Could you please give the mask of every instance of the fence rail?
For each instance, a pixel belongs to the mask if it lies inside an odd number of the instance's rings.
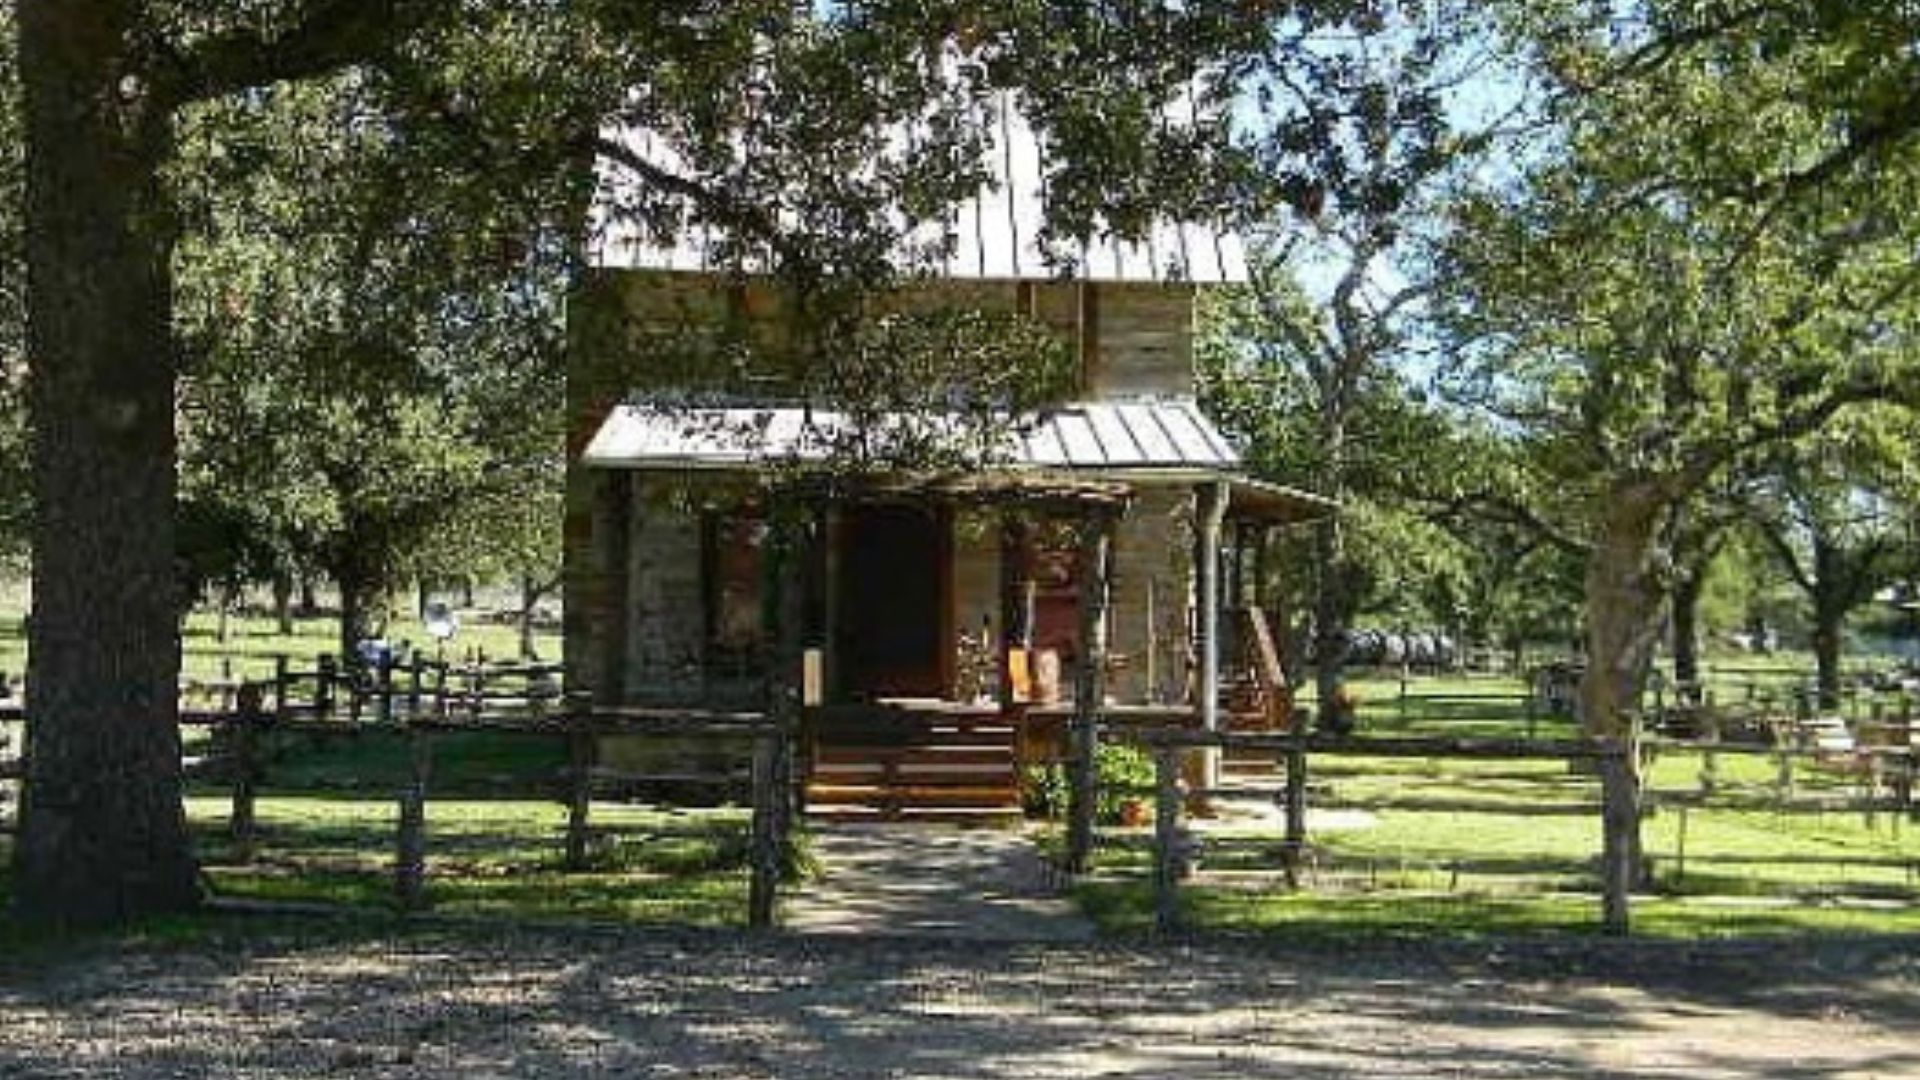
[[[1791,788],[1770,790],[1764,801],[1737,793],[1660,790],[1646,783],[1646,764],[1650,754],[1688,752],[1710,755],[1724,749],[1831,768],[1832,755],[1810,747],[1691,743],[1672,739],[1559,739],[1551,740],[1262,734],[1165,729],[1128,733],[1154,757],[1155,787],[1133,793],[1152,796],[1154,809],[1153,850],[1154,923],[1160,931],[1173,931],[1181,927],[1180,883],[1190,876],[1196,844],[1184,818],[1188,807],[1224,796],[1271,798],[1284,807],[1285,830],[1279,853],[1287,887],[1296,889],[1307,840],[1308,760],[1370,759],[1507,760],[1586,763],[1600,787],[1598,799],[1523,806],[1501,803],[1450,805],[1441,809],[1533,816],[1543,814],[1595,816],[1601,827],[1599,921],[1607,933],[1623,935],[1630,931],[1632,894],[1643,875],[1642,822],[1651,810],[1670,807],[1683,815],[1694,809],[1761,808],[1784,812],[1859,811],[1870,826],[1878,813],[1896,820],[1914,817],[1915,748],[1904,746],[1871,748],[1861,756],[1874,764],[1866,779],[1869,794],[1817,799],[1795,794]],[[1266,789],[1241,785],[1214,789],[1183,783],[1189,754],[1231,750],[1277,754],[1284,768],[1284,784]],[[1686,864],[1683,818],[1680,865]]]
[[[252,861],[258,847],[257,801],[271,764],[263,742],[268,735],[343,736],[388,735],[406,740],[407,774],[396,795],[398,812],[393,843],[393,891],[399,908],[410,911],[427,907],[428,805],[432,791],[434,743],[442,737],[481,732],[565,741],[568,765],[555,777],[494,783],[491,792],[555,799],[567,805],[563,866],[571,872],[587,868],[592,797],[607,786],[653,779],[598,766],[594,743],[601,736],[752,743],[748,923],[757,929],[773,925],[778,884],[788,860],[798,803],[794,731],[758,712],[667,708],[599,707],[554,689],[531,696],[497,689],[513,679],[532,685],[558,673],[552,665],[481,665],[430,662],[345,669],[322,657],[312,670],[296,671],[282,658],[271,683],[197,684],[193,693],[223,696],[218,707],[182,703],[178,724],[214,735],[220,751],[200,762],[202,775],[225,776],[229,788],[228,838],[239,861]],[[25,706],[17,701],[0,703],[0,722],[24,722]],[[0,780],[19,780],[25,772],[21,759],[0,759]],[[311,698],[297,700],[303,688],[311,688]]]

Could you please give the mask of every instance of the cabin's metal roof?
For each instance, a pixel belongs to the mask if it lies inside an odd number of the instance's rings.
[[[671,407],[640,403],[618,406],[608,415],[582,454],[582,463],[594,467],[648,469],[738,469],[778,463],[815,463],[825,461],[852,423],[843,413],[786,406],[707,408]],[[987,457],[1002,467],[1186,475],[1196,476],[1236,471],[1242,463],[1238,451],[1189,398],[1074,403],[1045,411],[1012,426],[1005,448]]]
[[[943,220],[920,223],[909,235],[901,270],[952,278],[1007,280],[1069,278],[1092,281],[1238,283],[1248,280],[1246,250],[1239,234],[1216,224],[1160,221],[1139,241],[1043,242],[1047,200],[1046,168],[1039,138],[1005,94],[991,104],[993,144],[984,161],[992,178],[975,197],[959,205]],[[707,272],[733,269],[714,230],[704,227],[685,228],[668,237],[621,210],[645,182],[611,159],[603,156],[597,167],[599,181],[593,206],[590,260],[600,268]],[[686,163],[668,139],[642,129],[610,125],[601,136],[668,174],[683,174]],[[739,268],[751,273],[769,269],[749,256]]]

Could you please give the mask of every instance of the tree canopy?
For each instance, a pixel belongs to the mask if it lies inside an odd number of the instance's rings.
[[[248,5],[17,0],[26,200],[20,230],[25,268],[35,501],[28,776],[15,862],[20,908],[38,919],[90,922],[189,905],[196,891],[181,809],[174,685],[178,670],[176,410],[182,375],[203,392],[188,408],[203,437],[227,421],[259,432],[265,397],[324,427],[349,410],[384,440],[452,469],[469,468],[429,435],[475,418],[432,414],[447,402],[407,364],[459,347],[459,333],[526,299],[510,290],[436,292],[448,278],[401,272],[435,245],[448,245],[455,269],[580,251],[597,155],[626,169],[622,208],[668,231],[710,223],[771,258],[766,265],[806,294],[851,307],[829,282],[890,280],[902,230],[896,210],[923,217],[978,187],[988,94],[1015,89],[1050,152],[1053,229],[1133,231],[1168,207],[1196,211],[1248,195],[1234,180],[1224,111],[1242,55],[1264,43],[1269,21],[1312,6],[1231,3],[1048,5],[745,2],[436,4],[420,0],[290,0]],[[338,142],[264,137],[300,93],[337,80],[315,99],[335,140],[399,151],[348,183]],[[622,156],[600,136],[610,117],[671,141],[682,168]],[[274,436],[261,455],[269,471],[300,454],[321,475],[370,468]],[[237,226],[297,229],[312,272],[247,248],[286,237],[238,235]],[[312,510],[314,490],[288,486],[250,508],[273,525]],[[450,339],[422,341],[413,321],[450,295],[489,298],[480,310],[437,312]],[[837,393],[832,343],[850,324],[825,316],[810,370]],[[930,135],[909,157],[890,146],[888,132],[909,117]],[[191,284],[209,266],[234,274],[232,289]],[[547,217],[526,211],[556,206],[581,212]]]

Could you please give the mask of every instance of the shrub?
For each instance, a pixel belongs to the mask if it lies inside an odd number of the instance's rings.
[[[1098,823],[1112,825],[1122,822],[1124,804],[1131,802],[1150,802],[1152,788],[1156,780],[1154,763],[1149,755],[1136,747],[1104,743],[1096,751],[1096,768],[1098,791],[1095,813]],[[1021,774],[1021,797],[1023,810],[1031,816],[1059,819],[1066,815],[1070,799],[1070,775],[1065,764],[1026,765]]]

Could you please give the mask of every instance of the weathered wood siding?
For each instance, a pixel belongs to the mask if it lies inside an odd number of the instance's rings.
[[[728,389],[737,392],[777,388],[779,366],[787,360],[786,304],[777,289],[764,280],[733,281],[709,275],[655,271],[590,273],[570,304],[571,379],[618,398],[636,390]],[[878,310],[931,310],[950,307],[996,312],[1023,311],[1051,329],[1081,358],[1082,384],[1075,396],[1086,399],[1192,395],[1195,292],[1188,284],[1025,282],[964,280],[910,283],[876,304]],[[757,369],[743,370],[715,356],[738,357],[740,352],[715,348],[724,343],[746,346],[762,359]]]
[[[1123,703],[1168,702],[1184,700],[1187,675],[1189,605],[1192,591],[1191,529],[1193,498],[1189,487],[1156,485],[1139,488],[1129,513],[1118,525],[1115,540],[1109,639],[1112,653],[1125,660],[1109,679],[1109,693]]]
[[[1115,398],[1192,396],[1195,391],[1193,366],[1194,296],[1191,286],[1138,284],[1099,284],[1095,288],[1090,308],[1098,354],[1086,366],[1086,397],[1094,400]]]
[[[699,672],[704,639],[699,516],[628,475],[579,467],[578,455],[612,406],[638,392],[707,389],[746,393],[778,391],[770,371],[715,367],[716,342],[748,343],[772,358],[782,353],[783,300],[768,284],[682,272],[590,272],[569,304],[569,454],[565,532],[565,642],[569,684],[633,701],[673,701],[738,695],[740,687]],[[1025,311],[1057,332],[1082,360],[1081,399],[1192,395],[1194,290],[1183,285],[973,281],[916,282],[888,302],[906,310],[962,305],[990,311]],[[1184,487],[1144,487],[1117,537],[1111,642],[1129,661],[1111,683],[1116,699],[1131,701],[1178,699],[1186,680],[1187,612],[1191,592],[1190,539],[1191,492]],[[986,614],[999,638],[999,528],[992,514],[962,514],[953,547],[953,630],[977,634]],[[1147,685],[1149,639],[1155,643],[1153,687]],[[1155,629],[1147,632],[1150,591]]]

